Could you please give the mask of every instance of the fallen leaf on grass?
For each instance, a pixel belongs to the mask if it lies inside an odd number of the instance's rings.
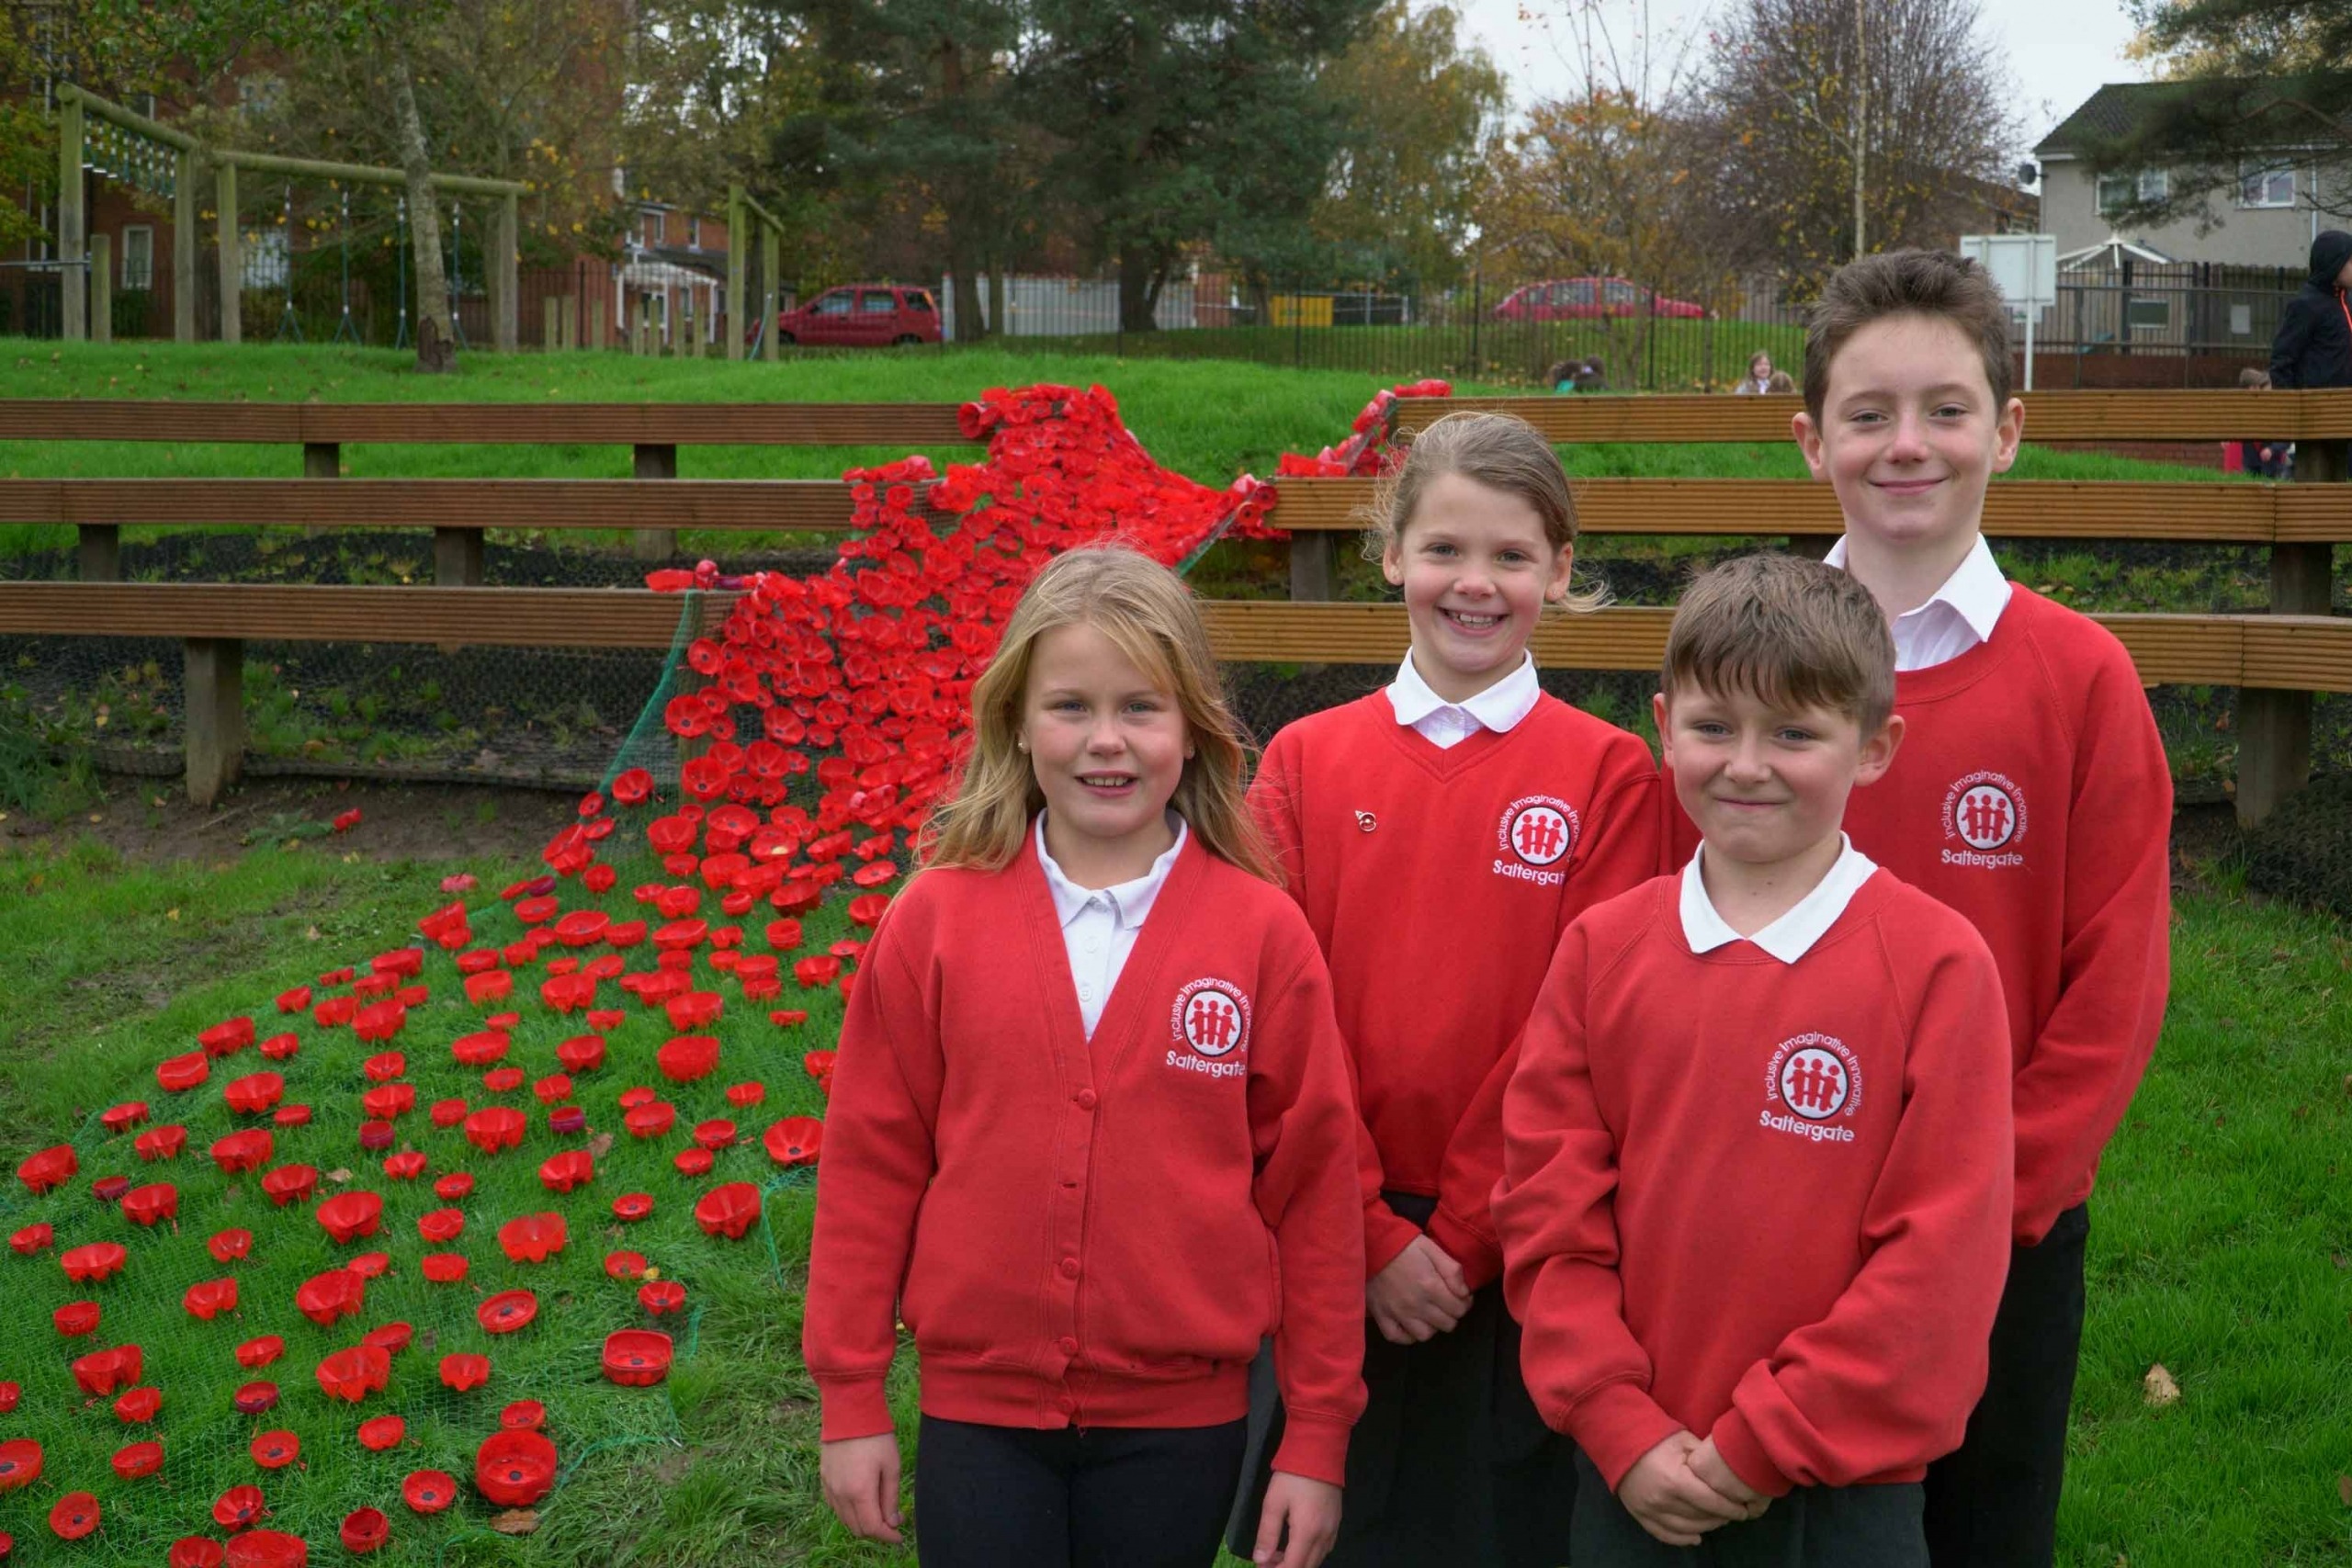
[[[593,1158],[601,1159],[608,1153],[614,1145],[614,1135],[608,1132],[599,1134],[587,1144],[586,1149]]]
[[[346,1183],[352,1179],[354,1172],[347,1168],[338,1168],[326,1173],[325,1179],[332,1183],[340,1184]]]
[[[2181,1391],[2177,1382],[2162,1363],[2156,1363],[2150,1368],[2143,1379],[2143,1398],[2148,1406],[2160,1408],[2177,1402],[2181,1397]]]
[[[539,1522],[536,1509],[518,1508],[503,1511],[492,1516],[489,1522],[492,1529],[499,1533],[515,1536],[527,1535],[535,1532]]]
[[[2339,1496],[2346,1506],[2352,1507],[2352,1474],[2340,1474],[2337,1483]]]

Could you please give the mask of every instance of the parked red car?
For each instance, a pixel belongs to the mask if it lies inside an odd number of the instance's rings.
[[[1507,319],[1538,321],[1573,320],[1649,315],[1664,318],[1701,319],[1709,312],[1700,304],[1657,295],[1623,278],[1587,276],[1577,278],[1547,280],[1517,288],[1495,308],[1494,315]]]
[[[855,284],[831,288],[800,307],[778,312],[776,328],[781,344],[868,346],[941,343],[940,316],[931,293],[925,288],[881,284]]]

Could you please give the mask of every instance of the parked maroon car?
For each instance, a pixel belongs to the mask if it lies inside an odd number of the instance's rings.
[[[778,313],[776,323],[779,342],[785,344],[865,346],[940,343],[942,338],[939,312],[927,288],[871,283],[842,286],[829,289],[805,304]]]
[[[1495,308],[1494,315],[1507,319],[1538,321],[1590,319],[1640,315],[1691,319],[1705,317],[1707,310],[1697,303],[1665,297],[1619,277],[1586,277],[1549,280],[1521,287]]]

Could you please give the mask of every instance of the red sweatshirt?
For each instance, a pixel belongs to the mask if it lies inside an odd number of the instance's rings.
[[[1483,730],[1444,750],[1397,721],[1385,691],[1288,725],[1267,749],[1250,796],[1330,965],[1340,1028],[1352,1053],[1364,1130],[1359,1147],[1367,1275],[1378,1272],[1420,1233],[1379,1198],[1383,1188],[1438,1198],[1428,1233],[1464,1267],[1474,1287],[1496,1278],[1501,1262],[1488,1206],[1501,1167],[1500,1100],[1516,1058],[1515,1044],[1560,934],[1581,910],[1637,885],[1655,872],[1657,766],[1642,740],[1547,695],[1509,733]]]
[[[2170,772],[2147,700],[2130,657],[2112,635],[2087,618],[2016,585],[1989,640],[1943,664],[1897,676],[1896,707],[1908,727],[1891,771],[1878,783],[1852,793],[1844,825],[1856,848],[1899,877],[1968,917],[1991,946],[2003,978],[2013,1052],[2017,1159],[2015,1241],[2038,1243],[2060,1213],[2089,1196],[2101,1153],[2134,1095],[2160,1032],[2168,992]],[[1672,806],[1671,852],[1686,860],[1697,831]]]
[[[1678,877],[1663,877],[1588,913],[1565,936],[1532,1016],[1505,1107],[1507,1171],[1494,1203],[1506,1250],[1506,1299],[1524,1328],[1522,1369],[1538,1411],[1584,1448],[1613,1491],[1633,1462],[1679,1427],[1713,1438],[1728,1465],[1758,1492],[1918,1479],[1929,1461],[1958,1447],[1985,1377],[1989,1334],[2006,1274],[2012,1154],[1999,981],[1984,942],[1963,919],[1879,870],[1826,933],[1792,965],[1743,941],[1694,955],[1677,914]]]
[[[805,1319],[803,1353],[822,1397],[822,1438],[831,1440],[891,1431],[884,1384],[896,1343],[894,1303],[918,1347],[922,1410],[941,1418],[1021,1427],[1203,1426],[1239,1419],[1247,1410],[1247,1366],[1269,1332],[1289,1420],[1276,1468],[1340,1484],[1349,1432],[1362,1407],[1363,1274],[1346,1055],[1314,938],[1282,892],[1187,840],[1088,1041],[1062,934],[1031,836],[1006,871],[929,870],[912,880],[878,927],[847,1010],[826,1127]]]

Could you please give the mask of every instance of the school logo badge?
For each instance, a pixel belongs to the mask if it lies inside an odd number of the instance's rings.
[[[1766,1073],[1767,1104],[1759,1119],[1760,1127],[1818,1142],[1854,1142],[1850,1122],[1862,1102],[1862,1074],[1858,1057],[1841,1040],[1820,1032],[1806,1032],[1781,1043],[1772,1054]]]
[[[1179,992],[1171,1020],[1172,1032],[1200,1055],[1214,1059],[1228,1055],[1246,1043],[1250,1016],[1250,1001],[1239,988],[1222,979],[1202,978],[1184,986]]]
[[[2029,824],[2026,798],[2020,787],[2005,774],[1984,769],[1966,775],[1952,784],[1943,802],[1942,824],[1947,840],[1957,840],[1963,849],[1945,848],[1942,858],[1946,863],[1997,867],[2022,864],[2022,856],[2014,847],[2026,834]]]
[[[1547,886],[1559,886],[1566,878],[1562,865],[1573,853],[1581,826],[1576,808],[1555,796],[1538,795],[1521,797],[1510,802],[1498,819],[1498,842],[1501,853],[1495,858],[1492,868],[1495,874]]]

